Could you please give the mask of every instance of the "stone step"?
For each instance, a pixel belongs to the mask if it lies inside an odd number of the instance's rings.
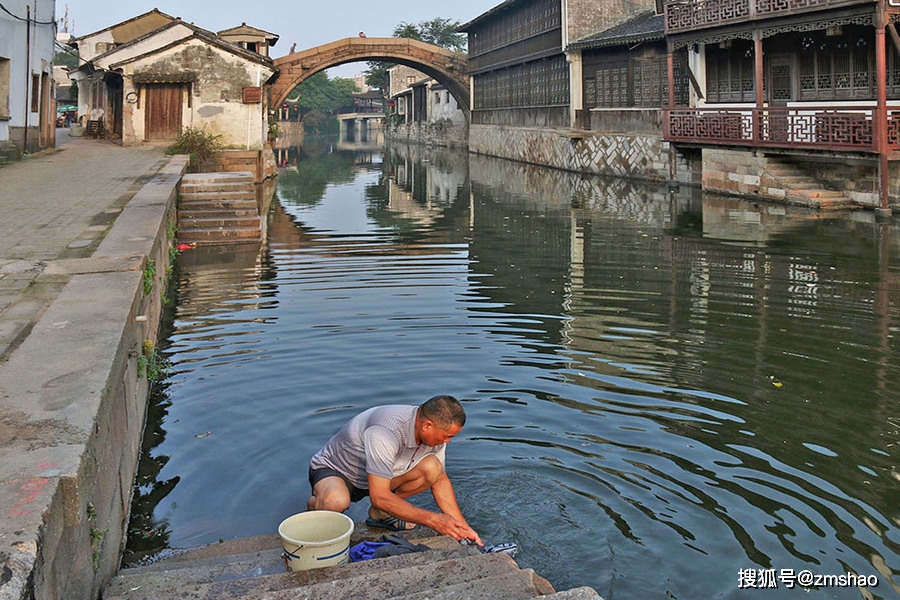
[[[540,600],[603,600],[601,596],[592,588],[584,586],[582,587],[574,588],[542,596]]]
[[[191,204],[199,202],[212,201],[253,201],[255,204],[256,198],[255,190],[234,190],[230,191],[214,190],[210,191],[202,191],[186,193],[182,192],[178,202],[181,204]]]
[[[234,209],[230,207],[226,208],[215,207],[195,209],[192,207],[183,209],[178,211],[178,215],[179,221],[186,220],[209,218],[217,218],[225,216],[247,218],[253,218],[260,219],[256,208]]]
[[[473,598],[489,598],[493,600],[518,600],[543,596],[535,584],[532,570],[510,570],[502,574],[441,586],[436,589],[424,590],[414,593],[391,596],[393,600],[453,600]]]
[[[254,183],[254,176],[252,172],[248,171],[236,171],[232,172],[224,171],[223,172],[197,173],[185,174],[182,178],[182,185],[187,184],[229,183]]]
[[[777,181],[783,184],[797,185],[807,183],[815,184],[816,183],[815,179],[808,175],[796,174],[797,175],[784,176],[780,175],[776,176]]]
[[[217,562],[243,562],[242,555],[252,556],[258,553],[275,552],[280,557],[282,550],[282,542],[278,533],[259,536],[222,541],[196,548],[173,552],[164,558],[150,564],[126,569],[121,573],[138,573],[162,570],[172,570],[184,565],[192,567],[204,561]],[[451,538],[435,534],[432,530],[423,527],[406,533],[401,536],[416,543],[422,543],[435,550],[466,548]],[[356,523],[350,539],[351,546],[361,541],[378,539],[386,531],[382,529],[369,528],[363,523]],[[252,558],[243,568],[256,568]],[[279,565],[284,565],[279,557]]]
[[[257,212],[257,205],[255,200],[205,200],[203,201],[197,201],[185,204],[181,203],[178,207],[179,212],[187,210],[189,211],[222,210],[250,210]]]
[[[201,217],[187,218],[183,215],[179,215],[178,224],[178,231],[182,231],[195,229],[236,228],[240,229],[245,228],[260,228],[260,218],[257,216],[236,216],[232,213],[228,212],[222,212],[222,214]]]
[[[495,600],[514,600],[539,597],[551,600],[603,600],[592,588],[579,588],[556,593],[550,583],[529,569],[521,570],[511,557],[501,554],[481,554],[475,547],[462,545],[451,538],[438,535],[425,527],[400,535],[412,541],[430,546],[429,551],[297,572],[286,571],[281,554],[281,539],[275,534],[226,541],[186,551],[175,551],[164,559],[149,565],[122,570],[102,591],[103,600],[183,600],[187,598],[226,600],[265,600],[355,598],[422,600],[455,600],[471,598],[491,598]],[[385,531],[381,529],[371,529],[357,522],[349,544],[379,538]]]
[[[246,228],[244,229],[188,229],[178,232],[178,241],[182,243],[195,243],[199,244],[216,243],[227,243],[257,241],[261,240],[261,233],[259,228]]]
[[[261,573],[236,569],[236,562],[221,568],[205,559],[200,566],[189,566],[190,562],[168,571],[154,571],[132,574],[125,570],[104,588],[103,600],[118,598],[131,600],[180,599],[185,597],[222,599],[254,598],[264,594],[266,598],[294,598],[300,588],[303,598],[374,597],[366,594],[369,589],[378,589],[378,597],[389,597],[423,588],[417,586],[405,588],[397,582],[409,585],[419,581],[426,585],[433,584],[450,575],[459,582],[500,575],[519,570],[512,559],[503,555],[482,555],[476,550],[458,546],[451,550],[434,550],[298,572],[286,571],[279,552],[273,564],[258,567]],[[270,573],[271,568],[277,568],[280,572]],[[380,595],[388,591],[392,595]]]
[[[843,198],[844,196],[842,192],[838,191],[825,189],[820,186],[809,188],[793,188],[789,191],[794,195],[806,198]]]
[[[521,571],[511,558],[503,554],[481,555],[472,555],[403,567],[381,562],[413,555],[407,555],[346,565],[350,573],[357,567],[374,562],[371,572],[338,580],[298,586],[294,588],[259,594],[246,594],[245,598],[272,600],[294,600],[299,597],[309,600],[332,600],[336,598],[390,598],[401,597],[416,591],[430,590],[433,595],[449,585],[469,584],[470,591],[463,598],[505,598],[502,588],[496,587],[503,582],[498,578],[511,573],[524,573],[524,575],[512,575],[509,579],[518,579],[517,585],[521,587],[521,578],[531,581],[531,574]],[[525,596],[517,593],[516,598],[530,598],[538,595],[533,587]],[[420,554],[427,559],[428,552]]]

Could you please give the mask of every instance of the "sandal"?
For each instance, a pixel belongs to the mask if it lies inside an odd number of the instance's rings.
[[[400,532],[411,531],[417,528],[417,524],[410,528],[407,528],[407,522],[396,518],[392,516],[389,516],[382,519],[375,519],[369,516],[366,520],[366,525],[369,527],[374,527],[387,529],[391,531]]]

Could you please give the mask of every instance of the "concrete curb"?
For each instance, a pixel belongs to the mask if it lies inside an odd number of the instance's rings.
[[[0,511],[0,600],[96,598],[102,585],[116,572],[124,538],[147,401],[148,383],[138,370],[145,340],[156,341],[174,220],[178,184],[187,167],[187,157],[175,156],[129,202],[91,258],[51,261],[36,281],[68,279],[61,291],[21,344],[0,367]]]

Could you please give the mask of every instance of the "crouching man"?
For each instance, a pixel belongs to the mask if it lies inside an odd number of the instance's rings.
[[[342,427],[310,461],[309,476],[312,493],[307,506],[308,510],[327,510],[343,512],[353,503],[369,495],[371,503],[366,525],[397,531],[411,530],[419,524],[459,540],[467,539],[483,545],[479,536],[468,524],[462,514],[445,467],[446,444],[461,431],[467,419],[462,405],[452,396],[438,395],[419,406],[390,405],[371,408],[354,417]],[[433,512],[415,506],[405,499],[430,489],[440,512]]]

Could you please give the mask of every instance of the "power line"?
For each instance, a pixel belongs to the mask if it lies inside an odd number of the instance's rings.
[[[41,25],[52,25],[56,26],[58,24],[54,21],[47,22],[43,21],[39,21],[32,19],[21,17],[13,13],[0,2],[0,10],[6,13],[15,19],[20,20],[18,21],[28,22]]]

